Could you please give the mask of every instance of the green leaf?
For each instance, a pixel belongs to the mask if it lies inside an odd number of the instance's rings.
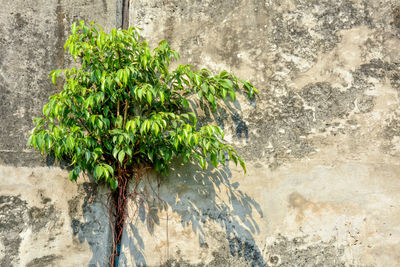
[[[118,186],[118,182],[115,178],[111,178],[113,179],[110,179],[110,186],[112,190],[116,190]]]
[[[96,180],[100,179],[103,174],[104,171],[102,166],[98,165],[95,167],[95,169],[94,174],[96,179],[98,179]]]
[[[74,146],[74,138],[70,136],[71,137],[68,137],[66,141],[66,145],[68,149],[72,150]],[[40,141],[40,147],[42,147],[42,139],[40,139],[41,143]],[[44,146],[44,143],[43,144]]]
[[[106,164],[104,164],[104,167],[107,169],[111,176],[115,175],[114,174],[114,170],[110,165]]]
[[[244,171],[244,173],[247,173],[247,171],[245,163],[243,160],[243,158],[242,160],[239,156],[238,159],[242,168]]]
[[[234,91],[232,90],[229,91],[232,102],[233,101],[237,100],[236,99],[236,95]]]
[[[158,136],[160,128],[159,127],[157,123],[153,123],[152,126],[152,130],[154,134],[154,135]]]
[[[135,129],[136,125],[134,120],[131,120],[127,122],[126,125],[126,130],[129,131],[135,132]]]
[[[226,98],[227,92],[228,91],[224,88],[221,89],[221,94],[224,101]]]
[[[27,146],[30,147],[35,143],[35,137],[36,139],[35,135],[31,134],[33,135],[30,135],[27,142]]]
[[[118,153],[118,159],[121,164],[122,164],[125,157],[125,152],[126,151],[122,150]]]
[[[217,155],[215,153],[211,153],[210,156],[210,160],[213,166],[216,167],[218,166]]]
[[[173,52],[174,57],[177,61],[178,60],[180,56],[179,56],[178,52],[174,51]]]
[[[237,165],[238,161],[236,156],[232,154],[231,157],[231,158],[234,162],[237,167]]]
[[[201,87],[203,92],[207,94],[208,92],[208,88],[207,84],[204,83],[204,85],[203,83]]]
[[[216,103],[215,100],[214,96],[212,94],[208,94],[206,97],[209,102],[210,102],[214,107]]]
[[[50,103],[46,104],[43,108],[43,113],[45,116],[49,116],[50,108]]]
[[[126,154],[130,157],[132,157],[132,149],[129,147],[128,146],[125,150]]]
[[[114,147],[113,152],[113,157],[117,159],[118,152],[121,150],[117,147]]]
[[[43,116],[34,121],[35,127],[28,139],[28,144],[43,153],[54,153],[57,159],[70,159],[73,169],[69,174],[70,180],[76,180],[81,171],[92,174],[98,180],[103,179],[114,191],[118,186],[118,177],[114,177],[114,167],[117,166],[132,175],[134,171],[133,166],[150,166],[165,176],[174,157],[181,157],[185,163],[194,160],[198,161],[202,168],[206,169],[209,163],[217,167],[219,163],[225,164],[226,158],[240,164],[246,172],[246,165],[233,148],[226,144],[222,130],[218,127],[207,124],[207,118],[201,122],[205,125],[199,129],[197,122],[197,115],[209,114],[209,107],[214,113],[218,103],[224,106],[228,93],[232,101],[236,101],[236,92],[239,88],[238,82],[243,86],[239,87],[250,98],[257,94],[257,89],[249,82],[242,80],[224,70],[215,75],[209,70],[186,65],[169,65],[179,58],[179,54],[170,47],[167,41],[162,41],[157,48],[150,50],[148,43],[140,35],[140,30],[132,27],[128,30],[113,29],[109,35],[93,23],[81,22],[71,26],[71,34],[66,42],[65,47],[79,64],[69,69],[50,71],[49,78],[55,84],[62,85],[43,108]],[[64,79],[58,79],[62,73]],[[191,69],[201,69],[196,72]]]
[[[195,84],[198,86],[201,84],[201,79],[199,75],[195,74],[194,77]]]
[[[152,150],[149,150],[147,154],[150,160],[153,162],[153,156],[154,154]]]
[[[227,79],[223,79],[222,81],[221,79],[221,85],[226,88],[229,89],[233,88],[233,84],[231,80]]]
[[[212,85],[208,88],[210,88],[210,92],[213,94],[215,94],[215,89]]]
[[[103,129],[104,124],[102,120],[98,119],[96,122],[96,126],[100,129]]]
[[[74,22],[71,27],[71,32],[72,34],[76,34],[76,23]]]
[[[55,85],[56,85],[56,80],[60,74],[61,70],[54,70],[56,71],[52,71],[51,74],[52,83]]]
[[[208,151],[210,149],[211,141],[210,143],[209,141],[205,143],[205,149]]]
[[[207,126],[206,125],[206,129],[210,137],[211,136],[212,136],[214,132],[214,130],[211,126],[211,125]]]
[[[174,141],[173,146],[174,144],[175,150],[178,150],[179,142],[178,138],[175,138]]]
[[[106,182],[109,180],[110,175],[107,169],[105,168],[103,168],[103,175]]]
[[[182,107],[183,105],[184,109],[188,110],[186,109],[189,109],[189,105],[188,101],[184,98],[182,98]]]
[[[117,128],[122,128],[123,118],[121,115],[119,115],[116,120],[116,124],[115,124]]]
[[[151,105],[152,99],[152,95],[150,91],[148,91],[147,94],[146,98],[147,96],[147,101],[149,105]]]
[[[69,176],[69,180],[72,181],[76,181],[78,177],[79,173],[79,170],[76,168],[74,168],[71,172],[70,170]]]
[[[203,157],[200,157],[199,160],[200,160],[200,164],[203,169],[204,170],[205,170],[207,166],[206,161]]]
[[[159,94],[161,103],[163,104],[164,102],[165,97],[163,92],[160,91]]]

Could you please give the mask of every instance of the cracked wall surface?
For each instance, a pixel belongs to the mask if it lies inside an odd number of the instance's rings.
[[[106,199],[105,192],[94,192],[96,186],[87,182],[79,185],[68,182],[66,171],[53,168],[35,168],[2,166],[0,170],[1,183],[0,196],[0,241],[1,247],[0,266],[106,266],[108,261],[107,255],[110,249],[110,233],[107,208],[104,207]]]
[[[33,126],[32,119],[40,115],[43,107],[49,96],[60,89],[51,85],[48,74],[52,69],[68,67],[72,60],[64,53],[64,44],[68,36],[72,22],[83,19],[94,20],[109,30],[116,26],[116,2],[106,0],[84,1],[45,1],[41,0],[29,1],[5,1],[1,2],[0,17],[0,193],[0,266],[107,266],[110,247],[110,233],[106,192],[82,178],[77,185],[69,182],[67,170],[54,166],[54,160],[50,157],[44,157],[26,147],[26,140]]]
[[[400,197],[400,4],[393,0],[340,0],[336,1],[292,0],[275,1],[235,0],[178,1],[130,0],[129,24],[143,28],[143,35],[153,47],[164,38],[181,54],[180,63],[209,68],[216,72],[225,69],[252,82],[261,92],[255,101],[248,101],[243,97],[227,109],[202,116],[201,122],[214,121],[225,129],[227,139],[247,161],[248,172],[245,176],[236,166],[204,172],[196,165],[182,166],[178,161],[162,185],[142,188],[147,196],[154,196],[147,201],[131,201],[128,207],[129,215],[121,247],[120,266],[397,266],[400,261],[400,211],[398,205]],[[121,1],[17,1],[4,1],[0,15],[0,266],[107,266],[110,242],[110,229],[106,206],[108,192],[81,176],[77,185],[68,181],[67,170],[54,165],[54,160],[26,148],[26,140],[32,125],[32,118],[41,114],[41,109],[49,95],[61,89],[52,87],[47,76],[50,70],[67,66],[72,62],[64,53],[63,47],[71,22],[82,19],[94,20],[108,30],[121,23]]]
[[[209,68],[217,72],[225,69],[252,81],[261,93],[254,103],[244,100],[203,120],[214,120],[225,129],[229,140],[247,161],[249,173],[244,175],[235,167],[201,177],[198,170],[189,168],[172,175],[166,183],[161,186],[160,197],[168,203],[168,209],[161,207],[159,225],[153,229],[156,233],[139,241],[134,233],[146,228],[147,219],[132,218],[136,230],[128,229],[130,236],[126,241],[137,245],[126,252],[137,257],[126,257],[128,266],[145,261],[148,265],[157,265],[167,260],[171,266],[326,266],[397,266],[400,261],[400,233],[397,226],[400,219],[400,211],[397,206],[400,195],[399,135],[400,7],[396,1],[303,1],[299,0],[271,1],[243,0],[217,1],[132,1],[130,23],[143,29],[143,35],[153,47],[162,39],[166,39],[181,55],[180,63]],[[169,218],[167,238],[165,218]]]

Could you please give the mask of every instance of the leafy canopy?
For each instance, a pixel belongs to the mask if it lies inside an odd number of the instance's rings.
[[[49,97],[49,102],[43,107],[43,117],[34,119],[35,126],[27,144],[39,150],[43,153],[53,152],[57,159],[70,161],[73,168],[69,175],[70,180],[76,180],[81,171],[92,174],[97,181],[105,181],[113,189],[118,188],[117,169],[130,169],[140,166],[148,166],[163,174],[167,174],[169,164],[174,157],[182,157],[184,162],[197,160],[203,168],[207,168],[207,161],[217,168],[218,163],[225,164],[226,160],[231,160],[245,168],[244,162],[232,147],[224,142],[224,134],[220,127],[213,125],[207,125],[200,127],[197,123],[197,117],[189,101],[196,101],[215,110],[218,104],[228,100],[235,101],[237,91],[244,91],[250,99],[258,91],[248,82],[240,79],[225,71],[214,76],[207,68],[195,72],[190,65],[179,65],[172,72],[169,66],[172,61],[179,59],[179,54],[171,49],[167,41],[161,41],[155,49],[150,50],[147,42],[140,37],[140,31],[133,27],[126,30],[113,29],[110,34],[105,33],[99,26],[92,23],[88,25],[81,21],[78,25],[74,23],[72,27],[72,33],[66,42],[65,47],[75,60],[80,60],[80,68],[61,69],[53,70],[49,75],[55,85],[59,76],[63,73],[64,83],[62,91]]]

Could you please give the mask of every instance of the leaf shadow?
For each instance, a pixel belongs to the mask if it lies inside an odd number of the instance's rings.
[[[229,255],[224,256],[243,259],[252,266],[265,266],[261,251],[254,238],[260,231],[254,216],[262,217],[263,213],[259,204],[246,193],[241,190],[239,182],[231,183],[232,174],[229,168],[214,169],[210,167],[206,170],[195,164],[184,164],[174,163],[171,173],[162,183],[156,192],[148,189],[146,199],[151,199],[146,209],[139,210],[137,217],[148,226],[147,230],[151,233],[155,225],[160,225],[159,214],[168,210],[173,213],[174,218],[178,217],[183,228],[190,227],[198,238],[200,247],[211,249],[209,254],[214,254],[214,248],[208,248],[207,240],[211,238],[207,225],[211,222],[217,225],[229,247]],[[141,238],[134,223],[129,223],[133,234],[130,238],[129,243],[130,252],[134,257],[136,264],[146,264],[144,258],[144,246]],[[146,212],[145,216],[139,214]]]
[[[107,195],[107,190],[91,181],[78,184],[78,195],[68,201],[68,210],[71,221],[71,225],[74,242],[79,242],[80,244],[87,243],[89,246],[93,254],[88,264],[90,266],[109,266],[109,255],[111,251],[112,234],[110,230],[110,221],[106,193]]]
[[[246,123],[242,118],[239,112],[242,108],[240,102],[237,98],[233,101],[228,96],[225,101],[221,100],[217,101],[215,109],[213,110],[210,105],[204,100],[199,100],[195,97],[189,100],[190,111],[194,113],[198,119],[198,127],[208,124],[212,124],[216,122],[218,126],[224,129],[226,120],[230,117],[234,124],[235,133],[237,138],[245,138],[247,141],[249,137],[249,131],[248,127]],[[239,96],[243,99],[245,99],[248,104],[254,108],[256,108],[256,99],[260,96],[254,95],[250,98],[248,98],[247,94],[240,90],[236,91],[237,96]]]

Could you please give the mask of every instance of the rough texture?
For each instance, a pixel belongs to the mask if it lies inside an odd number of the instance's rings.
[[[94,194],[87,183],[75,184],[68,182],[68,173],[57,168],[41,168],[37,166],[54,165],[52,157],[44,158],[40,154],[26,148],[27,137],[33,127],[32,119],[40,115],[42,108],[49,96],[60,89],[53,86],[47,76],[52,69],[67,67],[72,62],[64,53],[64,45],[72,22],[83,19],[94,20],[109,30],[116,25],[116,1],[101,0],[87,1],[19,1],[7,1],[2,1],[0,12],[0,187],[0,266],[106,266],[110,248],[109,223],[105,192]]]
[[[172,174],[168,178],[168,183],[175,186],[161,186],[159,190],[154,190],[158,185],[146,186],[142,189],[143,196],[135,201],[130,200],[128,211],[129,217],[122,241],[122,255],[119,261],[128,266],[137,265],[153,266],[167,261],[170,266],[178,266],[187,264],[217,266],[236,266],[247,265],[246,260],[262,266],[263,260],[261,252],[255,245],[254,235],[260,232],[254,217],[262,217],[262,208],[246,193],[237,189],[238,183],[231,184],[230,179],[231,175],[229,169],[214,171],[210,169],[205,173],[198,165],[182,166],[177,163]],[[155,255],[148,257],[151,250]],[[143,203],[144,199],[151,200]],[[155,178],[151,174],[150,178]]]
[[[42,108],[49,96],[61,88],[53,87],[48,77],[50,71],[57,68],[65,68],[71,61],[64,51],[64,44],[68,36],[72,22],[82,20],[94,20],[106,29],[110,29],[116,26],[116,1],[105,0],[85,1],[47,1],[43,0],[35,1],[7,1],[2,1],[0,25],[0,121],[0,159],[0,163],[17,166],[34,166],[45,165],[46,161],[39,154],[26,149],[26,140],[33,126],[32,118],[41,115]]]
[[[204,121],[215,121],[226,129],[228,138],[248,162],[249,175],[244,176],[235,168],[201,176],[194,166],[174,174],[161,186],[159,197],[169,205],[149,214],[159,214],[159,226],[155,225],[153,237],[146,233],[146,219],[140,220],[133,216],[132,223],[135,228],[128,228],[125,241],[126,266],[141,263],[157,266],[167,261],[171,266],[255,266],[396,266],[398,262],[400,232],[396,230],[400,215],[396,205],[399,198],[399,144],[400,42],[399,5],[394,1],[303,1],[299,0],[271,1],[243,0],[215,1],[137,1],[132,4],[130,24],[144,28],[143,34],[153,47],[164,38],[181,53],[181,63],[210,68],[217,72],[225,69],[252,81],[261,93],[254,103],[244,100],[214,114],[205,114]],[[169,215],[168,239],[166,235],[166,209]]]
[[[249,173],[245,176],[235,166],[225,169],[201,171],[195,164],[185,167],[176,162],[170,176],[159,186],[155,184],[143,188],[147,201],[142,197],[129,203],[129,215],[121,247],[120,266],[397,266],[400,261],[400,213],[398,208],[400,163],[400,4],[393,0],[376,1],[370,0],[291,0],[275,1],[237,0],[177,1],[131,0],[130,24],[143,28],[143,35],[153,45],[165,38],[182,54],[182,62],[219,71],[225,69],[253,82],[261,93],[255,101],[243,100],[213,114],[205,113],[201,121],[215,121],[226,129],[228,139],[247,160]],[[17,1],[4,1],[0,14],[0,196],[0,266],[105,266],[110,250],[110,228],[107,209],[107,192],[82,176],[78,185],[68,182],[66,171],[52,166],[54,162],[50,156],[46,159],[25,147],[33,116],[38,116],[49,95],[60,89],[51,86],[47,74],[52,69],[68,66],[72,62],[64,55],[63,47],[71,22],[79,19],[94,20],[108,29],[120,24],[121,1]]]
[[[0,266],[80,266],[84,265],[99,266],[107,266],[111,237],[108,213],[106,192],[90,183],[74,184],[68,181],[67,172],[54,168],[18,168],[2,166],[0,172]]]

